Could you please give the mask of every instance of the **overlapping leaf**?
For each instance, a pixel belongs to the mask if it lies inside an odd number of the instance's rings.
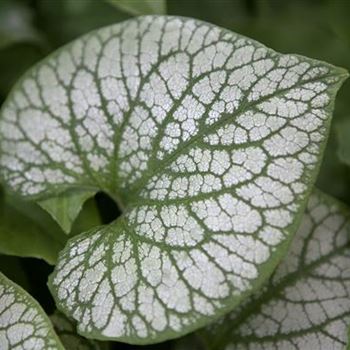
[[[295,237],[289,252],[261,293],[253,297],[239,310],[230,314],[214,327],[202,333],[207,339],[209,345],[207,349],[234,350],[242,350],[275,349],[282,350],[296,349],[341,350],[345,348],[350,320],[350,210],[344,207],[335,200],[316,191],[311,198],[300,228]]]
[[[160,14],[166,14],[166,0],[135,0],[131,1],[125,0],[105,0],[109,3],[119,9],[127,12],[134,15]]]
[[[62,232],[58,227],[43,210],[33,203],[27,203],[19,201],[15,198],[10,197],[6,197],[0,205],[0,254],[14,255],[22,257],[33,257],[43,259],[50,264],[55,264],[59,251],[63,249],[66,240]]]
[[[76,327],[72,321],[67,318],[61,313],[56,310],[50,317],[56,332],[62,342],[64,346],[65,350],[101,350],[108,349],[106,344],[99,343],[95,341],[87,339],[78,335],[76,331]]]
[[[55,53],[32,70],[19,82],[2,110],[0,127],[1,137],[1,172],[7,184],[25,197],[36,199],[58,194],[67,189],[102,190],[110,194],[124,210],[122,217],[107,226],[97,228],[71,240],[61,255],[50,285],[60,309],[79,322],[79,331],[89,337],[116,339],[134,343],[150,343],[177,336],[202,326],[235,306],[268,277],[285,251],[297,225],[317,170],[327,134],[335,93],[346,76],[345,71],[327,64],[294,55],[281,55],[252,40],[205,23],[189,19],[159,16],[139,18],[90,33]]]
[[[63,346],[54,332],[49,319],[36,301],[20,287],[9,280],[0,271],[0,349],[5,350],[64,350]]]
[[[0,205],[0,254],[13,255],[24,257],[33,257],[43,259],[48,263],[52,265],[56,263],[58,252],[62,250],[67,240],[63,232],[44,210],[41,209],[37,204],[20,200],[16,197],[10,196],[4,196]],[[74,224],[71,234],[75,235],[96,226],[101,224],[101,220],[95,203],[92,201],[87,202]],[[70,217],[71,212],[66,212],[64,217]],[[56,198],[51,202],[59,204]]]
[[[60,226],[65,233],[69,234],[72,228],[72,225],[82,209],[83,206],[86,201],[95,194],[95,192],[87,191],[75,191],[71,192],[68,192],[54,198],[51,198],[40,201],[39,204],[42,208],[49,212],[53,218]]]

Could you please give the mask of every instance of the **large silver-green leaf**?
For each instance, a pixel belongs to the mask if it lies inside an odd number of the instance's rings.
[[[64,350],[63,346],[54,331],[50,321],[38,303],[26,292],[20,287],[9,280],[0,271],[0,350]]]
[[[15,88],[5,104],[1,114],[1,173],[8,186],[25,196],[36,200],[56,195],[67,189],[104,190],[124,209],[123,215],[110,225],[96,228],[71,240],[61,254],[49,286],[59,308],[77,321],[80,334],[100,339],[113,339],[143,344],[178,336],[202,326],[236,306],[269,276],[284,253],[297,226],[316,174],[327,135],[336,91],[347,75],[345,71],[325,63],[294,55],[279,54],[250,39],[199,21],[174,17],[150,16],[131,20],[90,33],[58,51],[27,73]]]
[[[33,15],[31,12],[30,8],[23,3],[16,0],[2,0],[0,3],[0,49],[6,48],[12,45],[25,42],[33,44],[41,44],[42,39],[32,24],[33,20]]]
[[[201,333],[207,340],[209,349],[225,350],[258,350],[262,349],[277,350],[307,349],[328,350],[343,350],[347,342],[347,331],[350,324],[350,210],[332,198],[316,192],[311,197],[301,225],[295,237],[287,256],[279,266],[269,282],[259,294],[249,299],[244,306],[228,315],[213,327]]]

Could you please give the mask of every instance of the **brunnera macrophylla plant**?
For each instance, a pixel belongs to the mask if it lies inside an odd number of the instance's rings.
[[[180,336],[205,326],[245,302],[252,292],[266,290],[263,286],[287,251],[300,222],[317,173],[326,141],[336,92],[347,75],[346,71],[326,63],[295,55],[280,54],[251,39],[200,21],[178,17],[146,16],[94,31],[61,48],[27,72],[15,87],[2,108],[0,121],[1,175],[8,188],[26,199],[39,202],[68,231],[83,202],[98,191],[103,191],[116,201],[123,214],[110,224],[96,227],[70,239],[61,254],[48,284],[59,310],[77,322],[78,332],[88,338],[146,344]],[[58,201],[74,211],[63,214]],[[329,236],[335,239],[336,232],[329,226]],[[302,236],[297,244],[307,244]],[[282,329],[270,333],[280,335]]]

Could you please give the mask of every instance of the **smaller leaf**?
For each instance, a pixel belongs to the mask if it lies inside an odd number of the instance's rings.
[[[0,253],[10,255],[14,255],[24,257],[30,257],[41,258],[50,264],[54,264],[57,258],[58,253],[64,246],[66,240],[54,222],[38,207],[32,203],[21,203],[17,200],[13,198],[7,198],[0,208]]]
[[[77,334],[75,324],[66,317],[63,314],[56,310],[50,317],[56,332],[64,346],[66,350],[103,350],[108,349],[108,343],[103,343],[87,339]]]
[[[96,203],[94,198],[90,198],[84,205],[83,208],[77,217],[72,227],[70,234],[72,236],[79,234],[92,228],[98,226],[102,224],[102,220]]]
[[[86,200],[90,198],[95,195],[96,191],[68,191],[56,197],[43,200],[37,203],[44,209],[45,209],[60,226],[65,233],[69,234],[72,228],[72,225],[80,212]]]
[[[56,261],[58,253],[64,246],[67,240],[61,229],[48,213],[35,203],[22,201],[15,197],[7,195],[0,207],[0,254],[13,255],[23,257],[32,257],[44,259],[48,263],[54,265]],[[92,199],[86,202],[83,209],[78,216],[72,228],[71,235],[75,235],[96,226],[101,225],[101,221],[95,201]]]
[[[166,14],[166,4],[165,0],[106,0],[106,1],[119,9],[134,15],[160,14]]]
[[[26,292],[20,287],[11,281],[0,272],[0,349],[5,350],[15,349],[56,350],[64,350],[63,346],[54,331],[49,319],[38,303]]]
[[[252,297],[242,307],[228,315],[215,325],[201,332],[202,337],[206,340],[209,349],[222,350],[253,350],[262,349],[277,350],[298,349],[339,350],[344,349],[347,341],[347,331],[350,321],[350,210],[335,200],[319,192],[315,192],[311,197],[301,225],[289,252],[284,261],[280,264],[268,283],[260,293]]]

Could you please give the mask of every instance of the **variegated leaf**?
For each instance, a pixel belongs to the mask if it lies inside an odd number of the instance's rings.
[[[155,342],[181,335],[202,326],[236,306],[269,276],[284,253],[297,226],[318,168],[327,135],[336,91],[347,75],[345,71],[325,63],[294,55],[279,54],[248,38],[196,20],[172,17],[152,16],[139,18],[92,32],[56,52],[26,74],[13,91],[1,112],[1,173],[10,187],[28,198],[39,199],[71,189],[104,191],[117,201],[124,214],[110,225],[94,229],[71,240],[61,254],[50,284],[59,308],[78,322],[80,334],[99,339],[113,339],[139,344]]]
[[[91,340],[78,335],[76,331],[76,325],[70,320],[61,313],[56,310],[50,317],[56,332],[62,342],[64,346],[65,350],[105,350],[109,349],[107,343],[103,343]]]

